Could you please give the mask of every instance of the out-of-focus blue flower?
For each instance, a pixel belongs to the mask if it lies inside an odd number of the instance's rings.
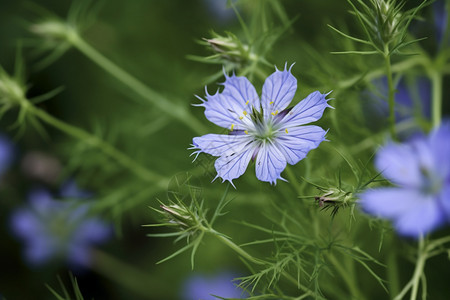
[[[183,286],[181,298],[184,300],[217,300],[217,298],[212,295],[223,297],[221,298],[230,298],[239,299],[244,298],[248,295],[244,291],[236,286],[233,282],[234,275],[225,271],[215,276],[195,275],[188,279]]]
[[[25,243],[25,257],[28,262],[33,265],[41,265],[54,260],[64,260],[70,265],[76,267],[84,267],[89,266],[91,259],[91,249],[94,245],[103,243],[112,235],[111,227],[103,221],[95,217],[89,215],[90,204],[81,200],[74,200],[64,201],[54,200],[51,194],[47,191],[43,189],[34,189],[29,196],[29,205],[18,209],[12,214],[11,221],[12,232]]]
[[[433,3],[434,24],[435,26],[438,44],[440,45],[442,41],[447,28],[447,22],[448,16],[446,8],[446,1],[444,0],[438,0]]]
[[[431,115],[431,84],[428,78],[421,77],[415,78],[401,78],[396,87],[396,92],[394,96],[395,104],[395,116],[397,124],[402,123],[409,123],[415,120],[416,126],[419,120],[429,120]],[[380,118],[387,118],[389,115],[389,109],[387,100],[388,86],[386,76],[372,81],[373,88],[370,92],[366,92],[365,95],[369,102],[365,107],[364,111],[369,124],[380,123]]]
[[[192,149],[197,150],[193,154],[197,155],[202,152],[219,157],[215,162],[217,177],[230,181],[241,176],[245,171],[251,159],[256,160],[256,175],[259,180],[274,183],[279,179],[284,179],[280,175],[288,163],[294,165],[304,158],[310,150],[317,148],[320,143],[325,140],[326,131],[320,127],[312,125],[306,126],[300,126],[320,119],[325,109],[329,106],[326,98],[327,94],[322,94],[317,91],[312,93],[305,99],[292,108],[287,108],[293,98],[297,88],[297,80],[286,67],[283,71],[277,70],[267,78],[263,86],[261,100],[253,86],[247,78],[233,75],[229,77],[225,74],[224,90],[213,95],[208,94],[206,89],[206,100],[197,97],[204,102],[198,105],[205,107],[205,114],[208,120],[231,131],[229,135],[217,134],[209,134],[194,138]]]
[[[0,176],[5,172],[12,162],[14,155],[14,149],[13,145],[9,139],[5,136],[1,134],[0,135]]]
[[[425,234],[450,221],[450,122],[446,122],[427,136],[416,137],[407,143],[401,144],[389,143],[377,153],[375,161],[376,168],[389,180],[397,186],[393,187],[386,187],[367,190],[360,195],[362,209],[373,215],[392,220],[397,231],[402,235],[417,237],[421,234]]]
[[[228,0],[203,0],[206,6],[208,11],[210,14],[212,18],[211,19],[219,23],[226,23],[234,19],[235,19],[235,14],[232,8],[227,6],[227,4]]]

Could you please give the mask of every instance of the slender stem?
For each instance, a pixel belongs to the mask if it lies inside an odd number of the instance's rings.
[[[364,295],[363,294],[359,289],[357,285],[357,281],[349,275],[349,271],[344,268],[344,267],[339,261],[333,254],[329,254],[328,257],[337,271],[339,272],[341,276],[339,276],[343,279],[347,286],[350,292],[354,299],[365,299]]]
[[[165,97],[153,90],[131,75],[108,59],[87,43],[77,34],[73,34],[68,37],[69,42],[76,48],[104,70],[131,89],[137,94],[149,102],[163,112],[177,120],[185,124],[199,135],[205,132],[205,128],[185,107],[173,104]]]
[[[222,242],[236,252],[241,256],[249,261],[260,265],[265,264],[265,262],[259,259],[253,257],[240,247],[227,238],[219,234],[218,234],[214,231],[210,230],[209,232],[211,233]]]
[[[419,240],[417,258],[416,265],[412,279],[412,289],[410,297],[410,300],[415,300],[417,297],[418,289],[420,282],[421,277],[423,273],[424,268],[427,257],[427,253],[425,247],[425,243],[422,235]]]
[[[64,122],[52,116],[46,112],[26,102],[26,107],[27,111],[37,117],[44,122],[65,133],[84,142],[89,145],[97,148],[107,155],[115,160],[119,164],[145,181],[149,181],[162,188],[166,188],[167,184],[167,179],[149,170],[125,154],[118,150],[110,144],[95,136],[79,128]]]
[[[397,295],[399,292],[399,275],[397,261],[397,253],[395,249],[397,248],[393,247],[393,249],[388,253],[387,262],[387,275],[388,281],[389,291],[391,295]]]
[[[390,57],[389,50],[386,46],[384,55],[385,61],[386,72],[388,87],[388,94],[389,116],[389,128],[391,136],[393,140],[396,140],[395,123],[395,97],[394,99],[395,90],[393,82]]]
[[[443,85],[442,76],[438,71],[433,71],[430,77],[432,85],[432,121],[433,127],[437,127],[439,126],[441,122],[442,106],[442,83]]]

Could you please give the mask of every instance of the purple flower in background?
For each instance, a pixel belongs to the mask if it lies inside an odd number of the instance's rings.
[[[90,204],[79,200],[62,201],[56,200],[45,190],[41,189],[34,189],[29,196],[29,205],[18,209],[13,214],[11,220],[11,225],[13,233],[25,243],[25,257],[28,262],[33,265],[41,265],[54,260],[63,260],[67,261],[69,265],[76,267],[84,267],[89,266],[91,259],[91,246],[105,242],[111,236],[111,228],[103,221],[95,217],[89,215]]]
[[[0,134],[0,176],[3,174],[10,165],[13,159],[14,155],[14,149],[13,145],[9,139],[5,136]]]
[[[244,298],[248,295],[244,291],[236,286],[233,282],[234,277],[231,273],[223,272],[214,277],[202,275],[196,275],[191,277],[186,281],[182,290],[182,294],[181,298],[184,300],[217,300],[218,298],[212,295],[219,296],[223,298],[230,298],[239,299]]]
[[[360,195],[362,209],[373,215],[392,220],[397,231],[402,235],[417,237],[421,234],[425,234],[450,221],[450,122],[446,122],[427,136],[418,137],[404,144],[389,143],[377,153],[375,161],[376,168],[389,180],[397,186],[393,187],[385,187],[367,190]]]
[[[446,1],[444,0],[438,0],[433,3],[434,24],[436,31],[438,44],[440,45],[442,41],[447,28],[447,22],[448,16],[446,8]]]
[[[410,121],[413,117],[425,119],[430,119],[431,87],[430,80],[424,77],[410,78],[403,77],[398,83],[396,87],[396,92],[394,96],[395,104],[395,112],[396,122]],[[370,102],[366,110],[366,113],[370,113],[369,122],[371,118],[378,120],[381,116],[387,118],[389,114],[389,110],[387,100],[388,88],[386,76],[372,81],[373,89],[367,95]]]
[[[325,140],[326,131],[320,127],[312,125],[300,126],[320,119],[326,107],[330,107],[327,103],[326,94],[315,91],[292,108],[286,109],[293,98],[297,88],[297,80],[286,67],[283,71],[276,70],[273,74],[268,77],[263,85],[261,101],[253,86],[247,78],[233,75],[229,77],[225,74],[226,79],[223,92],[210,95],[206,90],[206,100],[198,98],[204,102],[198,105],[205,107],[205,115],[208,120],[231,131],[229,135],[219,134],[209,134],[194,138],[192,149],[197,150],[193,154],[205,153],[220,157],[214,162],[218,177],[230,181],[241,176],[245,171],[251,159],[256,160],[256,175],[259,180],[274,183],[279,179],[284,179],[280,175],[288,163],[294,165],[304,158],[310,150],[317,148],[320,143]]]

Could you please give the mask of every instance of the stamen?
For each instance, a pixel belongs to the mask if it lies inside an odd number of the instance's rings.
[[[249,100],[246,100],[248,101],[244,104],[247,105],[249,104]]]
[[[285,131],[287,135],[288,132],[288,129],[286,127]]]
[[[246,130],[243,131],[245,132],[243,133],[248,134],[248,131]]]
[[[247,113],[244,109],[243,113],[245,117],[247,114]]]
[[[233,124],[231,124],[231,131],[233,131],[235,125]]]
[[[276,116],[278,114],[278,110],[275,110],[277,111],[270,113],[274,116]]]
[[[239,119],[242,120],[243,118],[243,116],[240,116]]]
[[[269,104],[271,105],[275,102],[273,101],[269,102]]]

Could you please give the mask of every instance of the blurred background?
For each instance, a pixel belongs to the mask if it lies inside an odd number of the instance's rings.
[[[214,239],[206,238],[198,250],[195,269],[191,270],[190,255],[185,253],[161,264],[155,264],[183,246],[184,240],[174,244],[172,239],[150,238],[146,234],[160,232],[159,228],[148,228],[141,225],[158,222],[158,214],[148,207],[159,208],[158,200],[165,202],[177,175],[193,171],[195,185],[200,187],[205,206],[213,210],[226,189],[219,180],[210,183],[215,176],[212,157],[202,156],[193,164],[189,149],[193,137],[209,132],[220,133],[224,131],[205,120],[203,109],[190,105],[199,102],[195,95],[203,97],[205,83],[212,94],[219,86],[215,83],[223,81],[221,64],[204,64],[201,58],[214,54],[204,39],[213,38],[215,33],[225,37],[229,31],[245,42],[245,32],[235,13],[223,0],[160,0],[106,1],[92,5],[92,23],[80,33],[87,43],[170,102],[174,108],[183,107],[204,127],[196,131],[155,108],[76,49],[70,48],[48,65],[41,64],[48,53],[39,51],[40,41],[29,32],[30,26],[48,10],[64,20],[75,3],[59,0],[19,1],[0,0],[0,64],[9,74],[13,73],[17,57],[23,57],[29,99],[61,87],[61,91],[50,99],[36,105],[54,117],[100,137],[165,179],[166,189],[144,182],[93,147],[86,146],[85,141],[70,137],[50,126],[43,125],[47,134],[43,135],[30,123],[23,132],[11,126],[17,118],[17,112],[9,112],[0,118],[0,133],[5,139],[5,157],[0,176],[0,234],[2,240],[0,250],[0,294],[7,299],[56,299],[46,285],[62,294],[61,282],[72,293],[69,271],[73,273],[85,299],[190,299],[192,285],[234,290],[232,285],[220,286],[221,278],[234,278],[248,274],[246,266],[235,254]],[[369,104],[361,105],[371,97],[366,95],[369,84],[352,79],[381,65],[377,58],[336,56],[329,52],[343,50],[347,45],[326,24],[339,26],[357,34],[361,33],[345,1],[324,0],[308,1],[292,0],[273,5],[268,1],[237,1],[236,8],[252,34],[260,30],[265,63],[258,64],[253,80],[257,91],[261,90],[263,78],[273,72],[273,66],[296,63],[292,70],[299,86],[293,103],[297,103],[312,91],[328,92],[335,89],[334,111],[328,110],[319,124],[324,128],[331,128],[328,138],[339,147],[352,147],[352,154],[363,162],[371,158],[374,148],[384,140],[384,119],[378,117]],[[24,255],[24,245],[11,224],[11,216],[19,209],[27,206],[34,197],[30,192],[43,188],[55,199],[64,198],[63,186],[68,182],[74,183],[79,190],[88,193],[98,215],[111,226],[113,233],[93,250],[89,267],[72,267],[61,260],[53,260],[37,266],[29,263]],[[279,197],[297,200],[297,192],[284,182],[271,186],[257,181],[252,170],[235,182],[237,189],[227,196],[234,199],[226,209],[229,213],[218,221],[216,229],[232,236],[237,244],[256,240],[255,232],[239,222],[260,223],[270,228],[277,218],[272,213]],[[312,152],[306,163],[295,166],[295,172],[312,180],[318,178],[335,179],[335,167],[341,163],[326,146]],[[419,35],[423,33],[431,36],[420,45],[432,57],[437,51],[437,38],[433,36],[433,10],[425,8],[422,22],[411,26]],[[365,217],[358,218],[359,228],[346,233],[350,213],[346,211],[336,217],[347,239],[363,238],[370,229]],[[304,201],[305,209],[328,224],[329,213],[319,212],[311,196]],[[430,286],[437,285],[446,278],[441,271],[429,275]],[[363,244],[377,254],[378,240],[364,239]],[[318,191],[306,183],[302,186],[304,194],[310,196]],[[375,297],[384,293],[379,286],[370,290]],[[260,254],[269,256],[274,250],[268,245]],[[405,262],[403,271],[407,274],[413,269]],[[411,72],[410,86],[415,86],[415,73]],[[407,6],[412,7],[421,1],[408,1]],[[341,174],[350,174],[349,168],[345,166]],[[448,101],[444,101],[444,112],[449,110]],[[371,278],[361,267],[362,277]],[[289,205],[280,203],[279,208],[288,209]]]

